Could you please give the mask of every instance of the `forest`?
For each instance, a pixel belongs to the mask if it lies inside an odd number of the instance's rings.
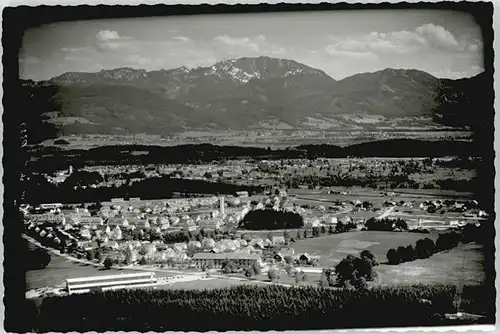
[[[334,158],[359,157],[432,157],[453,156],[464,157],[475,156],[483,151],[472,142],[452,141],[429,141],[409,139],[393,139],[357,144],[345,147],[330,145],[305,145],[283,149],[276,149],[252,147],[220,146],[208,144],[190,145],[182,145],[166,147],[162,146],[131,145],[105,146],[83,150],[71,150],[52,147],[33,146],[25,153],[34,158],[27,164],[27,170],[42,172],[52,172],[66,169],[71,165],[76,168],[93,165],[172,164],[203,163],[245,158],[258,160]],[[145,154],[136,155],[132,152],[145,152]]]
[[[159,332],[175,330],[179,331],[240,330],[300,330],[372,327],[392,327],[452,325],[453,321],[445,319],[444,314],[455,312],[456,287],[451,285],[380,287],[370,289],[348,289],[336,290],[313,287],[289,288],[278,286],[257,287],[247,286],[210,290],[123,290],[46,298],[40,306],[39,314],[33,326],[38,332],[97,331],[155,331]],[[465,286],[462,295],[462,304],[467,311],[484,316],[482,323],[492,323],[494,319],[494,298],[485,287]]]
[[[302,228],[304,225],[303,217],[299,214],[287,211],[278,211],[270,209],[262,209],[260,210],[253,210],[247,213],[239,224],[239,228],[250,230],[268,230],[289,229]]]
[[[99,187],[94,188],[88,186],[90,185],[101,181],[99,173],[76,172],[82,177],[70,176],[64,182],[58,185],[48,182],[44,176],[39,174],[33,174],[21,183],[24,191],[24,200],[28,203],[37,204],[50,202],[73,203],[87,203],[99,201],[108,201],[114,198],[120,198],[139,197],[143,199],[172,198],[179,196],[187,197],[191,196],[224,194],[233,195],[238,191],[247,191],[251,194],[261,192],[263,188],[256,186],[248,186],[201,180],[196,180],[172,178],[168,176],[154,177],[130,184],[130,185]],[[88,187],[82,188],[81,185],[85,185]]]

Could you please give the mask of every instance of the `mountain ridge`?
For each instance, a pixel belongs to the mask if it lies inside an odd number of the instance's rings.
[[[472,109],[469,96],[479,93],[470,87],[484,81],[485,73],[470,78],[455,80],[437,78],[423,71],[411,69],[386,69],[369,73],[360,73],[337,81],[323,71],[292,60],[267,57],[243,57],[216,62],[213,66],[193,68],[183,67],[150,71],[125,67],[92,73],[80,72],[68,72],[43,82],[23,81],[22,86],[34,94],[39,87],[53,87],[50,94],[47,89],[37,98],[49,101],[44,110],[40,110],[41,122],[53,124],[57,129],[72,133],[142,132],[161,133],[173,133],[186,130],[209,130],[281,127],[301,129],[331,130],[340,129],[395,128],[407,126],[423,127],[443,124],[443,119],[454,126],[466,126],[466,119],[456,122],[450,121],[454,114],[452,110],[458,100]],[[439,117],[443,109],[447,117]]]

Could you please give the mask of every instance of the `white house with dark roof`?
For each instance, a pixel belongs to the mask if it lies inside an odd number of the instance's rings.
[[[111,226],[120,226],[124,227],[129,226],[129,222],[128,219],[121,217],[115,217],[111,218],[108,218],[106,222],[106,224],[110,225]]]
[[[174,250],[179,251],[183,251],[187,250],[187,244],[185,243],[175,243],[173,247]]]
[[[244,198],[249,196],[248,191],[237,191],[236,194],[238,197],[242,197]]]
[[[285,238],[282,236],[273,236],[271,242],[272,240],[272,244],[275,245],[285,244]]]
[[[83,238],[90,239],[91,237],[91,233],[89,229],[88,228],[84,228],[80,230],[80,236]]]
[[[101,225],[105,222],[104,221],[102,217],[94,216],[82,216],[78,219],[80,219],[80,223],[83,224]]]

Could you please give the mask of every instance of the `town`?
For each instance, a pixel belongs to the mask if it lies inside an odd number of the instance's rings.
[[[398,173],[434,175],[439,184],[439,174],[473,177],[473,170],[453,169],[453,162],[463,167],[464,163],[449,158],[435,159],[327,159],[259,162],[229,161],[204,165],[110,166],[90,166],[77,171],[72,167],[46,176],[47,182],[58,186],[76,174],[83,179],[98,174],[100,183],[81,185],[94,188],[125,185],[166,174],[174,178],[236,183],[243,177],[257,185],[268,185],[259,193],[250,193],[246,190],[236,191],[232,194],[192,196],[160,199],[118,198],[90,203],[44,203],[20,206],[24,217],[26,239],[73,259],[108,268],[163,270],[170,275],[176,274],[177,280],[157,279],[157,286],[176,286],[175,282],[206,279],[221,279],[220,274],[254,283],[260,282],[290,285],[320,285],[322,274],[339,263],[345,254],[367,249],[376,244],[377,261],[383,262],[390,247],[380,241],[392,234],[396,248],[428,235],[436,241],[440,234],[490,222],[488,214],[470,194],[436,189],[436,182],[431,186],[421,186],[418,179],[398,179]],[[321,180],[332,179],[333,175],[366,178],[374,188],[358,186],[345,187],[321,185]],[[325,253],[319,243],[338,243],[336,251]],[[351,245],[346,241],[335,238],[350,235]],[[320,180],[310,182],[311,175]],[[375,222],[385,222],[387,226],[381,226]],[[59,287],[64,282],[53,282]],[[427,176],[425,183],[434,178]]]

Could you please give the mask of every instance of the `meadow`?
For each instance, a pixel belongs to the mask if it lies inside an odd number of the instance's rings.
[[[295,242],[291,247],[294,249],[296,254],[304,253],[321,255],[319,266],[333,267],[349,254],[357,255],[365,249],[371,251],[374,255],[377,261],[382,263],[386,261],[386,253],[391,248],[396,248],[400,246],[406,246],[411,244],[415,244],[417,240],[429,237],[434,240],[438,237],[427,234],[404,232],[357,231],[351,232],[336,234],[314,238],[302,239]]]
[[[373,188],[352,186],[354,187],[326,187],[322,189],[289,189],[288,193],[298,199],[305,201],[319,201],[329,202],[342,201],[352,201],[356,200],[363,201],[369,201],[375,205],[387,201],[415,201],[439,199],[471,200],[472,193],[463,192],[459,192],[451,190],[435,189],[406,189],[378,190]],[[347,192],[343,194],[328,194],[330,189],[339,192]],[[391,196],[386,195],[387,191],[395,194]]]
[[[376,281],[383,285],[408,284],[435,284],[478,285],[484,282],[485,278],[485,271],[483,265],[484,258],[481,246],[474,243],[468,244],[460,244],[455,248],[450,250],[437,253],[426,259],[421,259],[396,265],[391,265],[381,264],[376,269],[379,276]]]
[[[26,271],[26,289],[29,290],[49,286],[53,287],[60,286],[65,286],[65,279],[93,276],[100,276],[121,274],[138,272],[133,270],[121,269],[113,269],[105,270],[101,267],[94,266],[80,263],[76,263],[62,257],[51,254],[51,261],[47,267],[43,269],[33,270]]]

